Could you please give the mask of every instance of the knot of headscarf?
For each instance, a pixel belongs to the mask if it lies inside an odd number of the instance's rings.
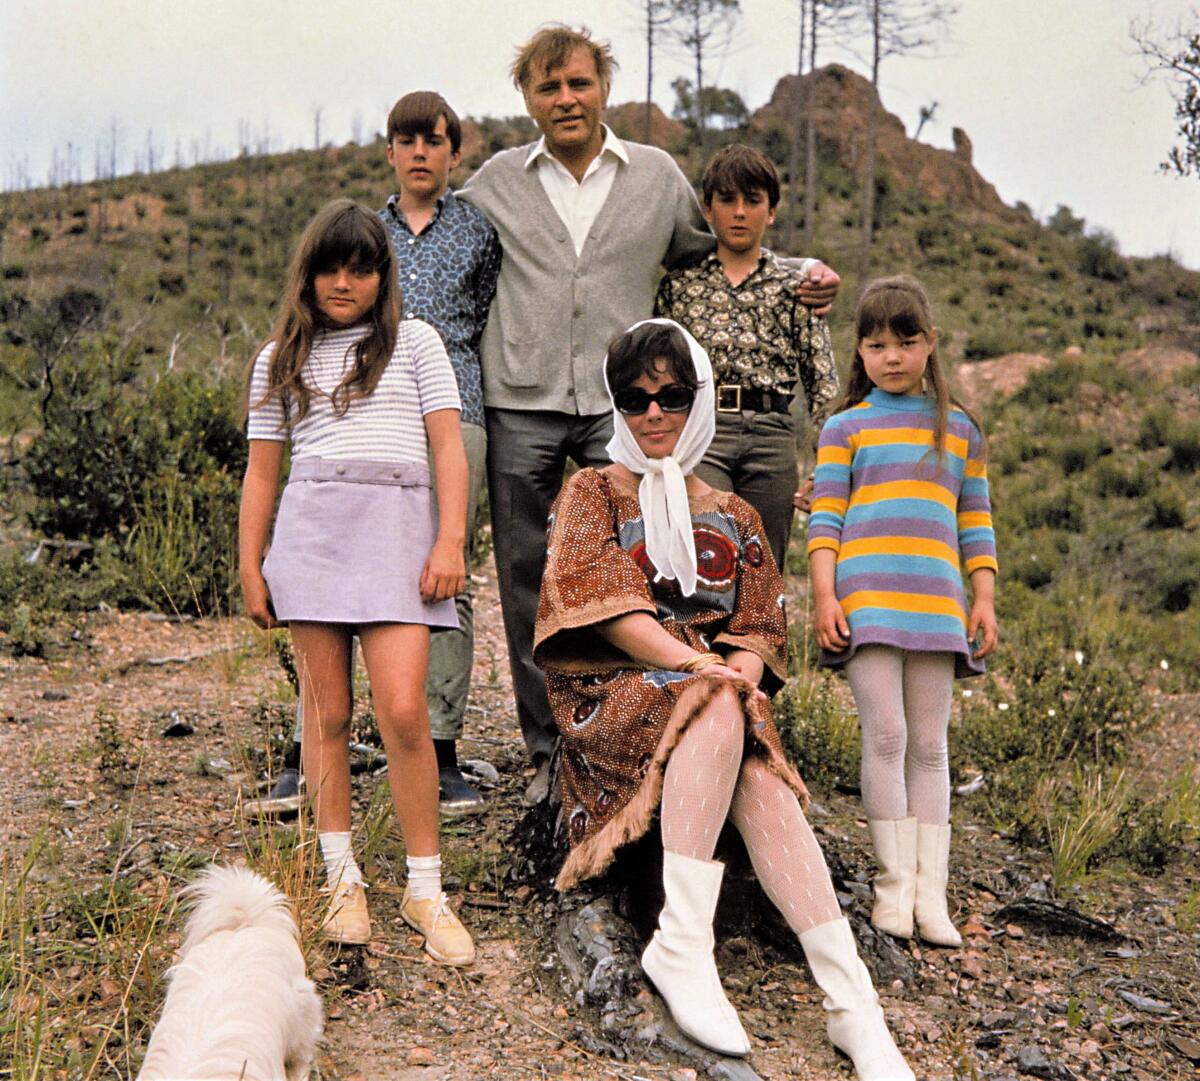
[[[623,415],[613,406],[613,436],[606,448],[609,458],[641,476],[638,492],[645,530],[646,555],[657,571],[656,579],[674,579],[683,595],[690,596],[696,591],[697,565],[694,536],[686,488],[686,478],[703,457],[715,433],[715,398],[711,363],[706,352],[682,326],[669,319],[650,319],[634,324],[629,331],[650,322],[670,326],[680,333],[688,346],[697,382],[696,396],[687,420],[671,455],[660,458],[648,458],[638,445]],[[612,390],[608,383],[606,357],[605,382],[611,400]]]

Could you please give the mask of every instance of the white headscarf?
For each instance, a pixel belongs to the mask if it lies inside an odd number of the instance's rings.
[[[688,346],[698,386],[688,418],[671,455],[663,458],[649,458],[640,449],[623,415],[613,406],[613,436],[606,448],[611,460],[642,476],[638,491],[645,527],[646,552],[657,571],[656,579],[676,579],[683,595],[690,596],[695,592],[697,576],[696,552],[685,478],[701,460],[715,434],[715,398],[711,363],[706,352],[684,328],[672,320],[657,318],[642,321],[630,327],[630,331],[649,323],[672,327],[681,334]],[[606,357],[604,378],[611,400],[612,390],[608,384]]]

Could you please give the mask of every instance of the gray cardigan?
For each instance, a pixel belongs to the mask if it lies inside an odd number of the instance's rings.
[[[629,163],[619,162],[613,185],[578,258],[567,229],[547,197],[534,167],[526,167],[530,144],[498,153],[483,165],[459,194],[479,208],[497,229],[503,250],[502,266],[481,347],[485,405],[496,408],[550,411],[586,415],[610,412],[611,406],[603,384],[602,363],[610,340],[634,322],[651,316],[659,270],[693,264],[715,247],[693,189],[670,156],[659,149],[626,141]]]

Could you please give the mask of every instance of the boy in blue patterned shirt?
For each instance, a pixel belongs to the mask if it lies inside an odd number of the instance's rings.
[[[423,90],[403,96],[391,109],[387,124],[387,158],[400,186],[379,214],[392,237],[405,319],[418,318],[432,325],[442,338],[454,369],[462,403],[461,428],[470,474],[465,556],[469,567],[476,510],[485,474],[486,446],[479,347],[501,266],[501,247],[496,231],[479,210],[449,191],[449,173],[460,163],[462,131],[458,116],[439,94]],[[457,761],[457,740],[461,737],[473,662],[473,612],[469,576],[466,591],[455,599],[460,628],[432,634],[426,688],[431,730],[439,765],[440,805],[443,814],[464,814],[482,809],[483,797],[464,779]],[[299,806],[299,773],[287,767],[259,808],[264,811],[290,811]],[[301,739],[302,719],[298,713],[295,744]]]
[[[688,329],[710,354],[716,385],[717,433],[695,473],[715,488],[735,491],[759,511],[774,558],[782,571],[794,509],[792,500],[798,481],[796,429],[791,409],[797,391],[804,395],[812,426],[812,447],[837,394],[838,378],[827,323],[799,301],[795,290],[804,273],[786,265],[761,245],[767,227],[774,222],[781,187],[774,167],[765,154],[738,143],[720,149],[708,163],[702,181],[704,215],[717,238],[717,250],[698,265],[666,274],[659,285],[654,315],[672,318]]]
[[[460,163],[462,130],[458,116],[438,93],[421,91],[402,96],[390,111],[387,129],[387,157],[400,186],[380,215],[389,230],[395,250],[405,318],[419,318],[431,324],[442,337],[453,365],[463,403],[461,423],[470,469],[468,520],[465,553],[469,567],[476,509],[485,474],[486,438],[479,348],[500,269],[501,251],[498,235],[481,211],[449,191],[449,173]],[[469,579],[467,590],[456,599],[459,629],[432,635],[426,693],[441,785],[441,806],[444,813],[464,813],[482,808],[482,797],[464,779],[457,763],[456,741],[462,734],[473,660],[473,613]]]

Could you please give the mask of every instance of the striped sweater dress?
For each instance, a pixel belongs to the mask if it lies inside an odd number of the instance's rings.
[[[838,653],[821,650],[821,665],[842,665],[861,645],[882,644],[906,650],[955,653],[956,678],[984,672],[983,662],[973,659],[966,635],[968,614],[962,575],[983,568],[998,569],[981,433],[963,412],[952,408],[948,416],[945,455],[941,462],[933,448],[935,417],[933,400],[918,395],[895,395],[874,387],[863,402],[828,419],[820,436],[807,550],[831,549],[837,553],[836,592],[850,627],[850,647]]]

